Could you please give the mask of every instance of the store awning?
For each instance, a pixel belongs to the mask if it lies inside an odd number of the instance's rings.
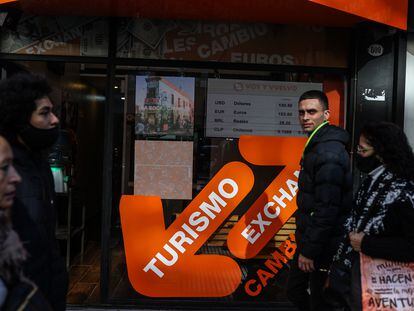
[[[359,16],[367,20],[371,20],[380,23],[406,30],[407,29],[408,7],[408,0],[310,0],[310,1],[357,16]]]
[[[0,4],[5,3],[16,2],[24,11],[41,15],[77,15],[100,16],[123,16],[162,19],[181,19],[204,20],[250,22],[265,22],[283,24],[301,24],[348,27],[362,21],[368,20],[407,30],[407,20],[408,0],[224,0],[93,0],[0,0]]]

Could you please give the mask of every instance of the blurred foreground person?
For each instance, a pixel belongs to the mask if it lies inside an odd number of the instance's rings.
[[[24,274],[36,283],[49,301],[54,310],[58,311],[66,309],[67,274],[63,258],[60,255],[55,233],[56,220],[54,203],[55,198],[53,178],[47,159],[47,149],[53,145],[57,139],[59,131],[58,125],[59,121],[53,112],[53,105],[48,96],[51,92],[51,88],[44,78],[28,74],[19,74],[0,82],[0,131],[8,140],[12,147],[15,159],[15,166],[23,181],[17,188],[16,196],[17,200],[13,207],[12,220],[13,226],[23,242],[28,254],[28,258],[24,265]]]
[[[23,263],[27,256],[26,252],[17,234],[12,228],[10,220],[10,210],[13,204],[16,193],[16,186],[21,182],[21,178],[13,166],[13,156],[11,148],[5,139],[0,136],[0,309],[5,311],[24,310],[50,310],[48,303],[37,289],[36,285],[26,279],[23,275]]]
[[[412,150],[402,129],[391,123],[381,122],[368,124],[362,129],[357,148],[357,166],[360,171],[368,174],[358,190],[353,210],[345,226],[348,233],[344,241],[340,246],[331,270],[329,287],[335,291],[345,310],[362,310],[361,299],[360,253],[374,258],[403,262],[414,262],[414,158]]]

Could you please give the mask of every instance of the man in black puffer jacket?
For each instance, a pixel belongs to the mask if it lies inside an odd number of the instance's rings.
[[[330,113],[326,95],[322,91],[313,90],[304,93],[299,100],[299,118],[302,128],[309,136],[301,162],[301,171],[299,176],[296,219],[297,227],[296,233],[297,249],[296,254],[291,266],[287,289],[287,297],[301,310],[315,310],[320,311],[333,309],[324,301],[322,293],[328,270],[343,233],[343,223],[350,210],[352,202],[352,178],[350,170],[349,156],[346,149],[349,137],[346,131],[328,123]]]
[[[0,83],[0,131],[9,141],[12,147],[15,158],[14,166],[22,178],[22,183],[17,187],[15,204],[12,209],[12,223],[15,230],[19,235],[28,253],[28,258],[23,267],[25,275],[35,282],[48,300],[55,311],[66,310],[66,296],[68,283],[66,269],[63,259],[60,255],[55,235],[56,222],[54,201],[55,196],[53,179],[49,164],[46,160],[47,149],[52,146],[58,137],[59,130],[58,125],[59,121],[53,112],[53,105],[48,96],[51,89],[44,78],[27,74],[18,74]]]

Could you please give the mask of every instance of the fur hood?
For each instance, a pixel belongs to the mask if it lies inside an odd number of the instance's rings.
[[[367,236],[375,236],[382,235],[388,230],[385,226],[385,218],[395,210],[401,208],[401,205],[408,205],[411,210],[414,206],[414,182],[399,178],[386,168],[376,180],[370,188],[371,181],[368,177],[362,184],[357,194],[355,201],[355,206],[350,217],[346,221],[345,226],[347,233],[344,237],[344,242],[341,242],[334,260],[342,260],[345,265],[350,267],[353,250],[347,237],[349,232],[353,231],[362,232]]]
[[[9,285],[22,279],[22,265],[25,260],[27,256],[26,252],[21,242],[17,233],[13,230],[10,222],[9,211],[4,209],[0,209],[0,277],[4,282],[5,284]]]

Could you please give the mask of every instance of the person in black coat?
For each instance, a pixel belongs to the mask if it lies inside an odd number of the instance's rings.
[[[345,240],[341,243],[335,258],[334,267],[346,267],[349,271],[342,277],[331,278],[331,283],[337,282],[341,284],[331,284],[333,289],[337,288],[342,291],[339,296],[345,297],[340,301],[350,310],[361,310],[361,286],[359,266],[359,252],[374,258],[403,262],[414,262],[414,156],[406,136],[401,128],[394,124],[385,122],[371,123],[364,126],[360,135],[356,161],[358,169],[362,172],[367,174],[357,193],[352,211],[345,224],[346,231]]]
[[[52,91],[44,78],[28,74],[19,74],[0,82],[0,131],[9,141],[12,147],[15,158],[15,166],[23,181],[17,188],[15,205],[12,210],[12,220],[13,226],[23,242],[28,254],[28,259],[24,265],[25,275],[35,282],[49,301],[54,310],[65,310],[68,279],[64,261],[60,255],[55,233],[56,220],[54,203],[55,197],[53,179],[49,165],[46,159],[46,149],[51,147],[58,137],[59,130],[58,126],[59,120],[52,111],[53,105],[47,95]]]
[[[13,156],[11,148],[5,139],[0,136],[0,310],[4,309],[9,296],[10,288],[20,281],[22,277],[22,264],[26,258],[26,253],[16,233],[11,227],[9,211],[12,206],[16,192],[16,186],[21,182],[21,178],[13,166]]]
[[[287,287],[287,298],[300,310],[331,310],[329,306],[323,297],[323,289],[327,276],[327,271],[336,252],[343,233],[343,224],[350,210],[352,201],[352,176],[350,172],[350,163],[347,148],[349,137],[346,131],[335,126],[329,125],[328,120],[330,115],[327,97],[322,91],[313,90],[304,93],[299,100],[299,119],[303,129],[309,137],[304,150],[298,184],[299,189],[297,199],[297,205],[298,209],[295,215],[297,227],[296,232],[297,250],[290,269]]]
[[[49,304],[33,282],[25,277],[23,270],[24,261],[27,259],[27,253],[18,235],[11,225],[10,213],[16,194],[17,185],[22,181],[14,166],[12,149],[6,140],[0,136],[0,310],[5,311],[25,310],[26,311],[37,310],[52,311]]]

